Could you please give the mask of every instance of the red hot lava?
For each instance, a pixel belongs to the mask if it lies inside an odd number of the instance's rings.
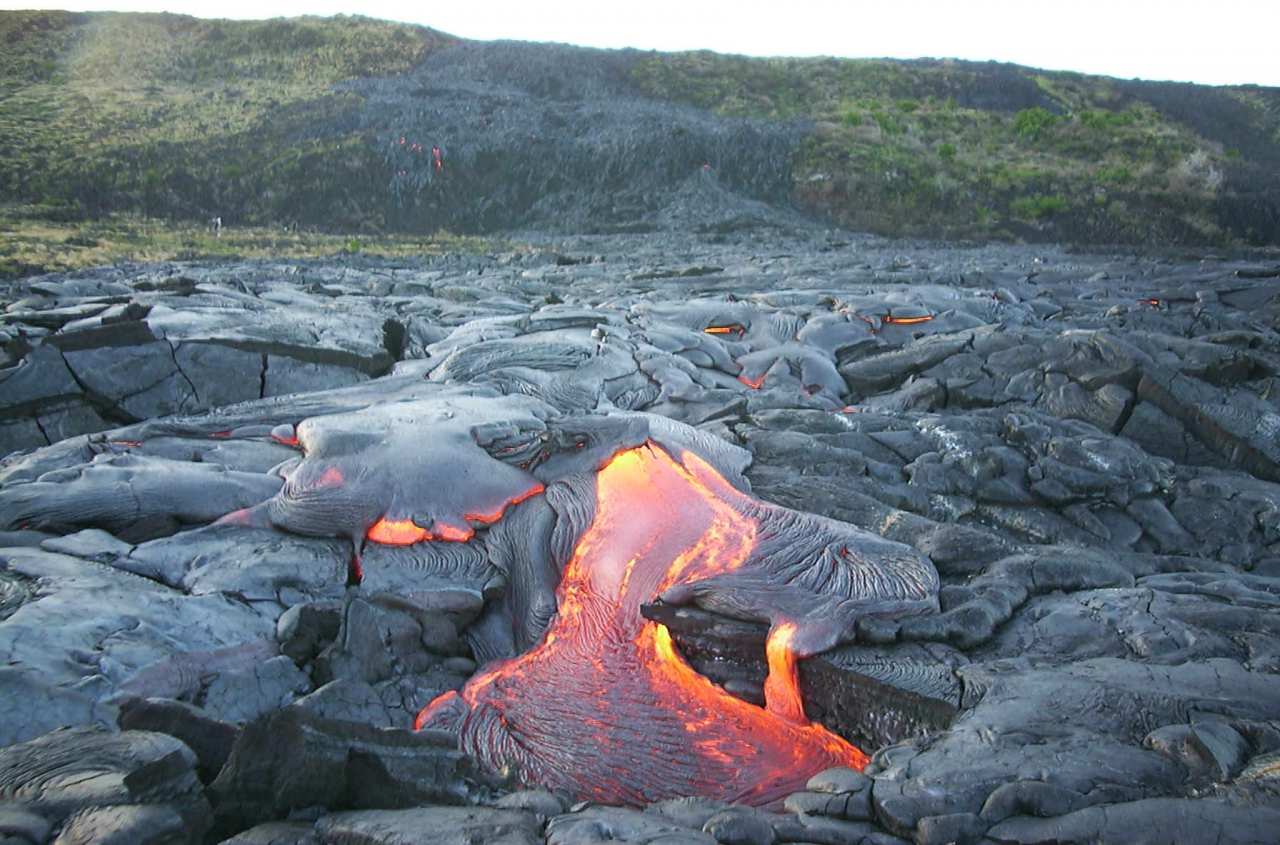
[[[580,799],[637,805],[692,794],[759,805],[774,804],[803,786],[812,773],[834,766],[864,767],[865,754],[804,716],[789,642],[796,626],[784,621],[775,625],[766,649],[770,668],[764,709],[739,700],[694,671],[676,654],[668,629],[641,616],[640,606],[670,586],[737,570],[757,543],[758,523],[730,504],[741,497],[708,463],[686,451],[678,462],[657,446],[650,444],[619,454],[597,475],[596,511],[567,564],[557,591],[558,611],[539,644],[524,655],[494,665],[473,677],[460,692],[441,695],[419,714],[416,727],[450,726],[459,728],[461,748],[494,769],[513,764],[521,783],[567,790]]]

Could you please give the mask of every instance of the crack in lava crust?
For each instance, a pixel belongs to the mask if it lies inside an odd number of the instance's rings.
[[[495,770],[513,764],[522,784],[565,789],[580,799],[638,805],[673,797],[700,795],[767,806],[802,788],[812,773],[835,766],[863,767],[868,759],[861,751],[819,725],[808,723],[800,707],[793,660],[773,655],[787,650],[791,624],[778,624],[770,643],[769,707],[764,710],[733,697],[689,667],[676,653],[667,629],[642,617],[639,606],[672,584],[732,571],[742,564],[756,542],[756,522],[730,505],[743,497],[699,457],[685,451],[678,462],[652,443],[620,454],[598,473],[596,514],[578,542],[557,590],[558,612],[538,645],[524,655],[493,665],[472,678],[460,692],[441,695],[419,714],[416,727],[451,726],[459,730],[461,748]]]

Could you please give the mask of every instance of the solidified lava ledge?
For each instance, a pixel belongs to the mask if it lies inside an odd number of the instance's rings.
[[[390,843],[447,835],[524,843],[631,842],[1266,841],[1280,819],[1280,266],[1272,253],[1192,257],[1019,246],[959,247],[836,234],[722,196],[718,231],[550,238],[554,250],[389,261],[358,255],[319,260],[125,265],[16,281],[4,302],[0,410],[0,824],[29,842]]]

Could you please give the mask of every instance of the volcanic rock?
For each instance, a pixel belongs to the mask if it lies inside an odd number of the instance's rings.
[[[543,841],[539,821],[532,814],[515,810],[478,807],[428,807],[391,811],[358,811],[334,814],[319,821],[315,828],[321,842],[345,842],[375,845],[464,845],[478,841],[501,843],[505,845],[534,845]]]
[[[237,738],[225,767],[208,789],[214,801],[215,831],[227,834],[279,817],[293,808],[317,807],[340,808],[395,808],[427,803],[461,804],[468,792],[461,768],[463,764],[452,737],[429,731],[413,733],[325,719],[301,707],[287,707],[262,716],[245,726]]]
[[[56,842],[170,842],[199,843],[209,824],[209,807],[194,772],[195,755],[178,740],[163,734],[140,731],[114,733],[98,728],[71,728],[0,749],[0,800],[17,804],[10,812],[13,833],[41,831],[41,826],[30,817],[36,814],[61,831]]]
[[[673,822],[664,815],[627,808],[589,806],[579,811],[555,817],[549,821],[546,830],[546,842],[550,845],[576,845],[609,841],[632,843],[636,845],[677,841],[691,845],[713,845],[718,841],[714,836]]]
[[[1263,842],[1274,824],[1280,657],[1280,495],[1275,468],[1280,300],[1256,257],[1105,254],[1045,247],[896,244],[816,231],[738,203],[685,229],[732,219],[755,227],[745,232],[560,237],[552,250],[385,261],[368,257],[118,266],[15,282],[5,319],[7,365],[0,372],[0,555],[0,738],[20,755],[25,743],[70,743],[57,759],[95,759],[95,742],[159,729],[193,746],[131,775],[91,777],[95,789],[56,809],[5,791],[0,821],[26,838],[163,837],[212,798],[220,836],[235,842],[423,841],[456,822],[484,840],[771,841],[1132,841],[1149,835]],[[641,448],[723,477],[720,497],[747,513],[765,513],[765,553],[746,571],[671,583],[638,597],[639,625],[664,625],[681,660],[736,707],[767,707],[771,630],[793,621],[799,709],[872,756],[863,773],[796,771],[776,816],[712,802],[567,810],[563,794],[511,790],[522,773],[464,760],[456,732],[407,732],[418,710],[536,647],[564,614],[563,573],[601,508],[598,483],[614,456]],[[887,599],[875,577],[913,561],[937,573],[936,604]],[[672,219],[717,195],[711,174],[684,185]],[[651,495],[619,508],[618,525],[643,523]],[[586,771],[594,745],[567,751],[568,771]],[[676,537],[695,509],[685,503],[663,537]],[[591,674],[582,700],[606,700]],[[440,97],[458,97],[461,82],[443,80]],[[803,549],[816,564],[791,575]],[[859,559],[868,570],[822,568]],[[466,800],[505,807],[442,808]]]

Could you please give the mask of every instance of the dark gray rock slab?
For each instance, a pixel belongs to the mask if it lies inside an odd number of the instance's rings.
[[[243,603],[220,594],[187,596],[135,575],[92,562],[30,548],[2,550],[0,558],[8,569],[41,584],[41,594],[0,623],[0,645],[7,656],[6,683],[0,687],[0,709],[7,742],[29,739],[61,726],[114,722],[117,687],[144,667],[172,658],[177,641],[190,651],[239,645],[265,636],[271,629],[261,615]],[[161,673],[166,680],[177,676],[169,671]]]
[[[745,807],[731,807],[714,814],[704,823],[702,830],[724,845],[772,845],[777,839],[773,815],[753,808]]]
[[[266,397],[318,391],[355,385],[368,380],[369,376],[358,368],[336,364],[302,361],[293,358],[275,355],[265,355],[265,365],[260,384],[260,395]]]
[[[978,817],[990,824],[1000,822],[1012,816],[1054,817],[1064,815],[1082,807],[1088,802],[1085,796],[1077,791],[1047,782],[1031,780],[1021,780],[1005,784],[992,791],[983,805]]]
[[[920,818],[979,812],[993,791],[1007,783],[1025,779],[1048,781],[1085,795],[1089,803],[1104,802],[1111,796],[1128,794],[1130,799],[1166,794],[1179,788],[1188,773],[1184,766],[1141,745],[1151,719],[1174,724],[1188,706],[1249,719],[1276,712],[1275,676],[1251,673],[1234,661],[1219,658],[1169,666],[1144,665],[1113,658],[1102,658],[1053,669],[1032,669],[1003,674],[999,664],[990,664],[985,680],[976,664],[963,671],[971,684],[990,684],[982,698],[945,736],[876,776],[872,799],[878,818],[893,832],[908,836]],[[1000,747],[999,754],[975,753],[975,744]],[[1232,690],[1230,701],[1223,701],[1218,694],[1224,687]]]
[[[564,796],[541,789],[517,790],[502,796],[492,803],[495,807],[530,812],[544,820],[564,813],[569,810],[569,800]]]
[[[232,510],[259,503],[279,490],[279,481],[268,476],[230,471],[213,464],[170,461],[140,456],[103,453],[88,463],[26,484],[12,485],[0,492],[0,520],[5,526],[99,528],[119,534],[135,526],[145,535],[149,523],[170,522],[175,528],[162,533],[173,533],[177,526],[207,523]]]
[[[6,801],[0,803],[0,834],[10,839],[15,839],[23,845],[27,843],[36,843],[40,845],[47,842],[53,829],[53,824],[43,815],[25,808],[20,802]]]
[[[218,673],[204,688],[202,708],[214,718],[231,723],[243,723],[289,704],[313,689],[312,680],[299,669],[289,657],[278,655],[250,668],[234,669]]]
[[[209,684],[225,674],[235,675],[255,672],[263,664],[277,657],[277,645],[268,637],[222,648],[175,652],[144,666],[119,683],[120,696],[125,699],[135,697],[196,698],[205,692]]]
[[[1224,783],[1239,774],[1251,754],[1250,742],[1229,724],[1212,721],[1203,721],[1192,724],[1176,724],[1158,728],[1144,737],[1144,745],[1166,754],[1186,766],[1193,778],[1208,778]]]
[[[1239,806],[1211,798],[1186,798],[1159,797],[1122,803],[1088,807],[1054,818],[1041,819],[1025,816],[1011,818],[992,827],[986,834],[994,842],[1021,845],[1069,841],[1086,841],[1106,844],[1139,842],[1160,843],[1198,842],[1233,843],[1260,843],[1272,840],[1280,822],[1280,811],[1273,807]]]
[[[289,822],[269,822],[257,825],[221,841],[218,845],[320,845],[313,823],[305,822]]]
[[[172,834],[172,816],[190,827],[194,836],[182,841],[198,841],[208,823],[208,807],[194,771],[196,756],[178,740],[163,734],[140,731],[111,732],[100,728],[74,728],[57,731],[29,741],[0,749],[0,800],[13,801],[58,825],[78,814],[106,807],[124,808],[134,805],[170,805],[155,816],[146,813],[131,822],[129,810],[115,820],[87,821],[79,827],[91,832],[97,824],[107,829],[127,829],[136,822],[143,831],[155,829]],[[84,833],[77,833],[75,841],[94,841]],[[130,841],[125,834],[114,833],[115,842]]]
[[[687,797],[669,799],[652,803],[645,808],[645,812],[652,813],[683,827],[699,830],[714,816],[734,805],[712,798],[691,796]]]
[[[296,706],[308,709],[327,719],[364,723],[378,728],[406,727],[411,724],[416,711],[411,702],[398,707],[388,702],[386,694],[376,686],[348,678],[340,678],[320,686],[316,691],[297,700]],[[455,690],[466,678],[461,675],[452,685]],[[419,698],[416,703],[421,707],[428,702]]]
[[[946,358],[959,352],[971,342],[972,336],[966,332],[953,335],[941,335],[924,338],[906,345],[902,349],[886,352],[842,365],[839,370],[851,390],[862,396],[873,395],[901,383],[907,376],[923,372]]]
[[[860,771],[849,768],[834,768],[816,774],[805,784],[808,790],[821,793],[836,794],[859,793],[871,787],[872,780]]]
[[[124,702],[120,707],[117,723],[122,730],[138,730],[159,732],[174,737],[190,748],[197,758],[197,773],[205,785],[213,780],[226,762],[239,731],[239,727],[212,717],[202,709],[187,703],[167,698],[134,698]]]
[[[620,807],[589,806],[581,810],[549,819],[546,828],[546,842],[550,845],[572,845],[613,841],[641,845],[668,843],[673,845],[677,843],[711,845],[717,841],[712,835],[676,823],[660,814]]]
[[[203,827],[194,825],[177,810],[165,805],[125,805],[121,806],[97,807],[78,812],[69,818],[53,841],[54,845],[172,845],[177,842],[197,845],[202,841]]]
[[[778,842],[815,843],[822,845],[844,845],[851,842],[864,842],[878,835],[885,835],[883,828],[871,823],[851,821],[819,815],[806,815],[783,814],[778,816],[774,824],[775,833]]]
[[[80,396],[81,389],[61,353],[53,346],[39,345],[17,366],[0,371],[3,376],[0,408],[4,409],[6,417],[50,403],[55,400]]]
[[[512,809],[481,807],[422,807],[397,810],[367,810],[338,813],[324,817],[315,824],[317,838],[322,843],[349,843],[353,845],[469,845],[476,842],[495,843],[499,845],[540,845],[543,841],[540,822],[534,814]]]
[[[437,732],[382,729],[363,724],[329,720],[300,707],[287,707],[250,721],[242,730],[220,775],[208,788],[215,812],[214,833],[224,836],[262,822],[281,819],[293,808],[309,807],[348,808],[396,808],[430,803],[459,804],[465,800],[468,788],[464,776],[465,765],[452,735]]]
[[[127,558],[114,562],[115,566],[198,595],[232,592],[249,599],[277,601],[286,606],[326,598],[339,598],[342,594],[351,546],[343,541],[291,536],[269,531],[215,525],[137,544]],[[223,551],[233,536],[238,553],[229,559]]]

